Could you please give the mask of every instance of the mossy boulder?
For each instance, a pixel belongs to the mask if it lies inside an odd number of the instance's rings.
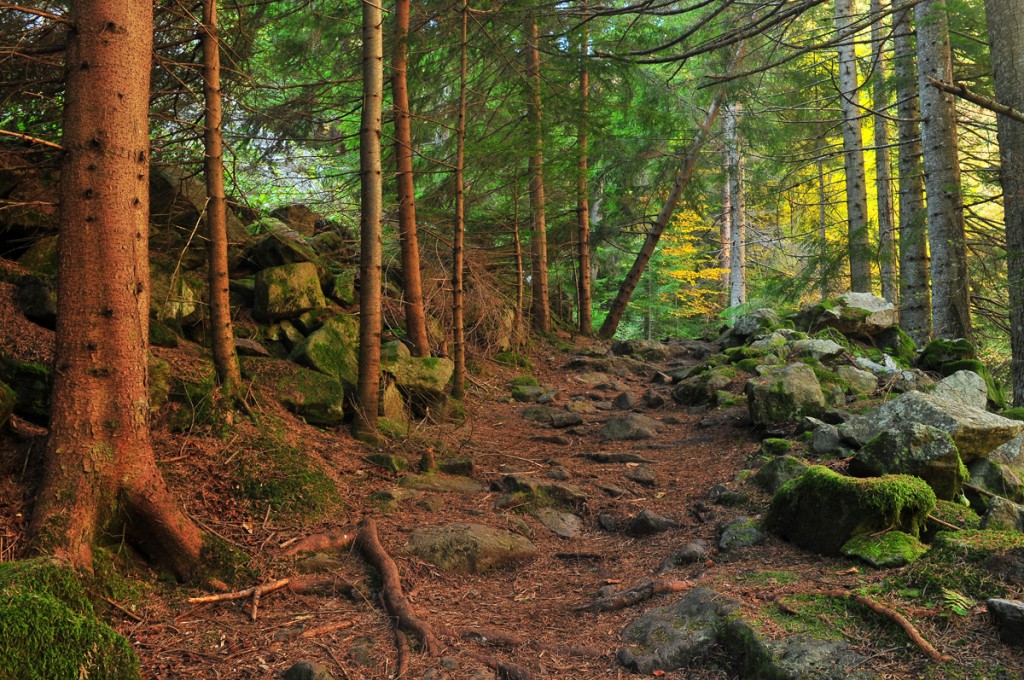
[[[255,279],[255,289],[254,314],[257,319],[270,322],[295,317],[309,310],[325,308],[327,304],[322,292],[316,267],[308,261],[264,269],[258,272]]]
[[[355,287],[356,269],[345,269],[330,275],[325,290],[328,297],[344,307],[352,306],[357,300],[357,295]]]
[[[499,569],[508,568],[533,560],[537,554],[537,548],[525,537],[484,525],[458,523],[444,526],[428,526],[415,529],[411,535],[409,542],[402,552],[433,564],[444,570],[457,573],[480,574]]]
[[[901,366],[908,367],[912,366],[917,358],[917,347],[911,336],[896,324],[882,331],[874,336],[875,345],[882,351],[895,359]]]
[[[767,369],[762,375],[748,381],[746,388],[751,419],[756,425],[773,426],[795,422],[804,416],[816,416],[825,410],[827,403],[819,381],[811,367],[801,363],[797,363],[780,368]]]
[[[878,534],[857,534],[843,545],[841,551],[844,556],[859,559],[876,568],[899,568],[916,561],[929,550],[928,546],[909,534],[894,530]]]
[[[963,360],[949,362],[944,364],[941,371],[943,375],[952,375],[961,371],[970,371],[980,376],[986,386],[987,401],[994,409],[1003,409],[1007,406],[1005,393],[1002,386],[994,378],[986,365],[977,360]]]
[[[1018,503],[1024,503],[1024,435],[1018,435],[993,451],[986,457],[975,460],[968,467],[971,485]],[[988,504],[988,496],[971,492],[967,494],[972,505],[984,510]]]
[[[917,364],[920,368],[935,372],[940,372],[945,364],[956,361],[977,359],[976,348],[967,340],[963,338],[957,339],[934,339],[926,345],[919,356]]]
[[[804,460],[787,455],[782,455],[764,464],[753,477],[756,485],[768,494],[774,494],[786,483],[793,479],[798,478],[806,472],[809,466]]]
[[[53,376],[52,369],[40,363],[20,361],[0,354],[0,380],[13,390],[16,397],[13,412],[31,422],[44,426],[48,424]]]
[[[105,678],[130,680],[141,677],[137,658],[126,640],[98,618],[79,579],[69,567],[51,559],[42,558],[0,564],[0,597],[4,603],[0,610],[0,676],[7,678]]]
[[[302,365],[341,380],[347,390],[353,393],[358,382],[358,361],[359,321],[356,315],[340,314],[324,321],[320,329],[311,334],[292,351],[291,358]]]
[[[206,281],[191,272],[183,271],[172,262],[167,262],[160,259],[152,259],[150,263],[150,314],[159,320],[174,322],[180,324],[189,324],[197,322],[203,318],[207,296],[206,290],[207,286]]]
[[[839,378],[849,385],[849,392],[853,394],[865,394],[869,395],[874,393],[878,386],[878,378],[871,372],[857,368],[853,366],[840,366],[835,369],[835,372]]]
[[[447,401],[446,389],[454,372],[454,362],[448,358],[425,357],[414,357],[410,356],[380,363],[382,372],[392,377],[398,389],[406,399],[415,415],[422,417],[432,411],[436,416]]]
[[[315,250],[310,241],[306,236],[291,228],[282,221],[271,217],[258,220],[246,228],[257,237],[247,249],[245,257],[255,268],[262,269],[298,263],[318,263],[319,259]]]
[[[920,477],[931,487],[937,498],[944,500],[955,500],[960,497],[962,486],[969,473],[961,460],[956,446],[949,434],[935,427],[914,422],[904,422],[880,433],[868,442],[850,461],[849,469],[852,474],[859,477],[876,477],[888,474],[906,474]]]
[[[845,335],[865,338],[869,338],[886,330],[898,323],[898,310],[893,304],[869,293],[848,292],[831,299],[806,307],[794,316],[793,321],[799,329],[811,332],[827,327],[834,328]]]
[[[990,500],[988,508],[982,520],[982,528],[993,530],[1011,531],[1024,533],[1024,505],[999,497],[995,497]]]
[[[16,401],[16,395],[13,389],[0,380],[0,428],[2,428],[8,421],[13,412]]]
[[[148,338],[151,345],[159,347],[171,348],[179,346],[180,339],[178,334],[171,325],[158,319],[150,319]]]
[[[801,476],[787,483],[775,494],[765,521],[766,527],[781,537],[807,549],[827,555],[839,555],[843,546],[853,535],[896,529],[915,537],[919,537],[926,518],[936,503],[935,495],[923,480],[905,475],[894,475],[877,478],[860,479],[842,476],[823,466],[813,466]]]
[[[261,359],[248,358],[242,361],[248,372],[256,372],[262,380],[272,381],[273,390],[281,404],[291,412],[312,425],[327,426],[337,425],[344,421],[345,413],[345,390],[342,382],[331,376],[299,366],[292,362],[273,359]]]
[[[779,327],[780,323],[778,315],[771,309],[765,308],[753,311],[736,319],[730,331],[731,335],[741,340],[752,339],[770,332]]]
[[[673,389],[672,396],[675,401],[684,405],[697,405],[711,403],[715,400],[717,392],[725,390],[739,374],[737,368],[730,366],[722,366],[709,369],[687,378],[678,383]]]

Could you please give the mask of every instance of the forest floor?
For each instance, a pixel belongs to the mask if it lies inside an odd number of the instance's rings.
[[[360,519],[374,517],[383,546],[396,561],[408,599],[418,614],[438,632],[444,649],[434,658],[413,647],[407,678],[495,678],[486,661],[510,662],[546,678],[614,678],[630,676],[615,660],[623,627],[648,609],[672,603],[679,595],[661,595],[633,607],[601,613],[579,612],[604,585],[624,590],[651,578],[670,555],[689,542],[702,538],[711,548],[703,562],[670,570],[661,576],[708,588],[741,601],[744,616],[756,620],[769,635],[785,636],[795,629],[786,619],[800,608],[799,619],[843,635],[867,659],[863,669],[887,678],[954,677],[1021,677],[1024,655],[999,644],[981,605],[960,615],[907,598],[891,585],[893,573],[801,551],[771,536],[762,545],[725,554],[715,550],[720,523],[734,517],[763,515],[769,498],[738,478],[759,448],[760,436],[749,426],[744,405],[716,411],[688,410],[673,403],[647,413],[665,425],[657,439],[638,442],[599,442],[597,428],[617,411],[597,411],[568,432],[534,424],[521,417],[525,405],[509,400],[508,382],[526,372],[558,391],[558,402],[577,395],[600,403],[616,396],[579,381],[579,374],[563,368],[571,355],[564,340],[560,350],[544,343],[531,352],[532,370],[514,369],[485,360],[476,370],[463,423],[425,426],[385,448],[417,465],[424,447],[432,447],[439,461],[450,454],[474,459],[473,477],[488,486],[510,471],[545,479],[552,474],[580,487],[588,496],[580,535],[562,540],[518,507],[500,507],[501,492],[432,493],[385,511],[372,495],[396,487],[399,476],[363,459],[375,450],[352,439],[346,429],[318,429],[298,421],[266,397],[256,400],[255,413],[273,416],[284,439],[321,464],[340,489],[341,501],[312,523],[299,506],[285,513],[239,496],[237,470],[262,432],[244,416],[223,433],[197,427],[173,434],[167,413],[157,413],[154,430],[155,453],[176,496],[199,525],[249,554],[254,574],[238,588],[297,575],[297,559],[284,553],[296,539],[327,531],[357,532]],[[146,678],[274,678],[300,659],[321,663],[338,678],[392,679],[396,669],[396,636],[384,608],[369,595],[380,582],[356,551],[344,551],[327,566],[345,582],[366,584],[346,594],[319,596],[281,590],[263,596],[254,621],[251,598],[197,605],[187,599],[208,592],[167,582],[138,566],[127,586],[107,599],[106,618],[134,645]],[[454,575],[404,555],[401,549],[415,527],[455,522],[479,523],[527,534],[539,550],[532,562],[482,575]],[[20,558],[46,431],[17,418],[0,442],[0,560]],[[849,603],[802,603],[801,592],[872,587],[876,598],[905,613],[931,643],[957,661],[940,665],[928,660],[891,621]],[[13,316],[13,288],[0,283],[0,350],[21,358],[47,360],[53,336]],[[605,512],[622,522],[645,509],[675,520],[679,527],[641,539],[601,529],[596,518]],[[632,451],[649,460],[656,477],[650,486],[626,478],[632,464],[594,462],[581,454]],[[200,363],[201,350],[186,342],[177,349],[153,349],[181,375]],[[729,658],[711,659],[703,668],[668,673],[665,678],[736,678]],[[746,506],[731,508],[712,504],[706,495],[718,483],[751,495]],[[514,635],[522,645],[497,647],[459,633],[467,629],[488,629]],[[614,377],[638,396],[651,387],[648,376]],[[618,487],[626,493],[613,499],[601,487]]]

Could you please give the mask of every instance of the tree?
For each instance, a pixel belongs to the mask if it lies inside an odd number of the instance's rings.
[[[395,29],[391,83],[395,110],[395,146],[399,200],[399,231],[401,251],[406,333],[411,342],[414,356],[430,356],[430,349],[424,310],[416,216],[411,127],[407,82],[410,0],[396,0]]]
[[[365,0],[362,4],[362,72],[363,102],[360,127],[360,178],[361,192],[360,249],[360,340],[357,394],[358,410],[355,422],[356,433],[370,434],[375,432],[377,423],[380,373],[382,242],[382,180],[381,157],[383,78],[382,0]]]
[[[545,197],[543,174],[544,157],[543,142],[539,32],[536,17],[531,15],[528,21],[529,34],[527,74],[529,83],[528,118],[531,130],[533,148],[529,163],[530,185],[530,199],[532,219],[532,325],[538,332],[549,333],[551,328],[549,299]]]
[[[1005,219],[1011,350],[1011,369],[1013,381],[1013,402],[1016,407],[1024,406],[1024,123],[1001,114],[997,119],[1000,154],[1000,179],[1002,184]],[[1021,18],[1024,14],[1024,2],[1020,0],[986,0],[985,6],[996,98],[1000,103],[1018,111],[1024,110],[1024,35],[1021,31]]]
[[[746,229],[744,209],[743,162],[738,131],[737,129],[741,106],[733,100],[725,103],[723,121],[727,161],[727,173],[729,216],[729,252],[730,290],[729,303],[731,307],[746,303]]]
[[[456,129],[457,145],[455,168],[455,213],[453,243],[452,294],[454,365],[452,396],[461,400],[465,395],[466,368],[465,353],[465,334],[463,314],[463,297],[464,240],[465,226],[465,184],[464,180],[465,158],[467,64],[467,32],[469,11],[466,0],[462,0],[460,14],[461,19],[460,50],[460,74],[458,120]]]
[[[858,292],[871,292],[872,286],[871,261],[868,229],[866,176],[864,159],[857,63],[853,36],[850,32],[854,14],[853,0],[835,0],[835,23],[841,39],[838,46],[839,87],[842,122],[848,218],[848,244],[851,290]]]
[[[887,85],[886,26],[882,17],[882,0],[871,0],[871,13],[878,18],[871,27],[873,75],[872,82],[873,108],[876,113],[873,123],[874,135],[878,225],[879,263],[882,297],[893,303],[898,303],[898,293],[893,215],[893,204],[889,142],[889,122],[885,114],[889,106],[889,99]]]
[[[224,182],[222,108],[220,69],[219,34],[217,20],[217,0],[203,0],[203,29],[201,35],[203,58],[203,86],[205,109],[204,141],[205,145],[205,158],[204,167],[207,191],[207,211],[209,299],[211,326],[211,347],[213,360],[223,394],[230,399],[239,398],[242,379],[235,347],[229,298],[227,212]]]
[[[61,182],[59,279],[55,378],[44,473],[33,520],[36,549],[62,557],[78,568],[91,569],[93,544],[103,535],[123,535],[151,559],[166,566],[179,577],[188,577],[199,563],[202,535],[174,502],[155,463],[150,440],[147,366],[149,297],[148,222],[149,141],[147,128],[153,27],[152,3],[127,0],[83,0],[72,4],[70,18],[75,30],[68,32]]]
[[[577,173],[577,242],[579,266],[578,285],[578,301],[579,333],[587,337],[592,334],[592,304],[591,281],[589,205],[588,186],[588,117],[589,95],[589,69],[587,63],[589,47],[589,37],[588,25],[584,23],[580,43],[580,74],[579,78],[580,100],[580,120],[578,128],[577,141],[579,157]],[[581,7],[584,17],[587,12],[587,0],[582,0]]]
[[[917,34],[918,84],[921,112],[922,141],[927,202],[927,223],[931,260],[932,298],[932,331],[934,338],[971,338],[970,296],[966,252],[966,241],[954,97],[930,85],[929,78],[949,83],[953,81],[947,10],[944,3],[934,0],[925,0],[915,7]]]
[[[929,285],[929,260],[927,227],[925,207],[918,97],[912,23],[913,9],[903,8],[894,15],[893,30],[894,48],[894,70],[896,79],[898,124],[899,216],[899,273],[900,325],[917,343],[922,344],[931,336],[931,293]]]

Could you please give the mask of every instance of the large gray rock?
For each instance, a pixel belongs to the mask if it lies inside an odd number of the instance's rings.
[[[969,406],[975,409],[985,410],[988,402],[988,389],[984,379],[973,371],[960,370],[932,385],[931,395]]]
[[[849,383],[853,393],[870,394],[874,393],[878,386],[878,380],[877,376],[869,371],[864,370],[851,366],[840,366],[835,370],[838,376]]]
[[[347,390],[353,393],[358,382],[358,357],[359,325],[358,316],[342,314],[326,320],[320,328],[295,347],[291,355],[291,359],[303,365],[341,380]]]
[[[451,525],[422,527],[414,530],[403,553],[418,557],[449,572],[481,574],[497,569],[512,567],[535,558],[538,550],[529,540],[516,534],[484,525],[456,523]]]
[[[998,629],[1000,639],[1003,643],[1019,647],[1024,647],[1024,602],[1017,600],[993,599],[987,600],[986,605],[991,621]]]
[[[773,330],[779,325],[779,318],[773,310],[765,308],[754,311],[738,318],[735,322],[731,330],[731,334],[736,337],[742,339],[746,339],[758,336]]]
[[[1024,422],[1014,421],[956,402],[933,395],[916,392],[907,392],[866,414],[854,418],[838,427],[844,440],[860,448],[874,437],[903,423],[914,422],[932,426],[950,434],[964,463],[969,463],[980,457],[984,457],[998,447],[1024,431]]]
[[[1000,497],[993,497],[990,502],[986,513],[982,520],[982,529],[988,529],[1020,532],[1024,533],[1024,505],[1019,504]]]
[[[834,358],[842,355],[846,350],[843,346],[831,340],[809,338],[796,341],[791,346],[794,354],[802,356],[809,356],[818,360]]]
[[[454,372],[454,362],[448,358],[425,357],[413,357],[409,356],[381,362],[381,371],[391,376],[396,386],[407,400],[415,415],[422,417],[432,411],[437,412],[447,401],[446,389]]]
[[[284,265],[307,262],[319,265],[318,255],[306,237],[274,218],[263,218],[249,227],[260,236],[246,250],[246,258],[257,270]]]
[[[943,500],[955,500],[960,497],[962,485],[967,476],[967,471],[961,460],[956,446],[948,433],[938,428],[911,421],[895,424],[892,428],[882,432],[868,442],[850,461],[849,470],[851,474],[861,477],[876,477],[888,474],[908,474],[924,479],[935,493],[937,498]]]
[[[149,195],[150,208],[149,217],[151,229],[151,250],[171,252],[176,245],[179,249],[187,243],[197,224],[201,224],[206,211],[207,201],[206,188],[201,178],[182,171],[174,165],[152,167],[149,179],[150,188]],[[227,231],[229,243],[236,244],[247,240],[248,234],[245,228],[229,207],[227,211]],[[195,266],[203,261],[205,248],[200,239],[193,239],[182,261],[188,266]]]
[[[564,539],[571,539],[580,535],[583,525],[582,521],[577,515],[550,507],[540,507],[533,511],[533,516],[557,536]]]
[[[599,429],[599,438],[603,441],[626,441],[655,438],[662,427],[660,422],[645,416],[633,413],[629,413],[623,416],[610,419]]]
[[[763,465],[757,472],[754,477],[755,484],[767,493],[772,495],[787,482],[802,475],[809,467],[805,461],[789,455],[784,455],[776,458]]]
[[[968,467],[971,485],[979,487],[992,493],[1018,503],[1024,503],[1024,434],[1017,436],[997,448],[985,458],[980,458],[972,462]],[[972,505],[977,499],[982,506],[987,504],[985,497],[976,498],[971,494]]]
[[[767,426],[779,425],[798,421],[802,416],[819,414],[826,408],[827,403],[819,382],[813,370],[805,364],[798,363],[779,368],[767,369],[761,376],[751,379],[746,386],[750,415],[753,422],[758,425]]]
[[[327,303],[320,286],[317,270],[313,264],[307,262],[284,265],[261,270],[256,274],[255,285],[254,315],[260,320],[269,322],[298,316],[307,311],[326,307]]]
[[[799,328],[812,331],[827,327],[832,327],[847,335],[869,337],[887,330],[898,323],[898,309],[891,303],[869,293],[847,292],[834,299],[821,302],[805,308],[798,313],[794,320]]]

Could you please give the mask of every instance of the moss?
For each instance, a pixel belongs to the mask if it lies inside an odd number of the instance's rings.
[[[53,371],[47,366],[39,363],[18,361],[0,353],[0,379],[15,391],[16,399],[14,412],[31,421],[45,426],[48,422],[50,409],[50,396],[53,380]]]
[[[257,570],[253,567],[251,558],[247,554],[218,537],[204,534],[200,557],[200,569],[196,576],[196,582],[202,582],[214,579],[221,580],[231,585],[243,585],[250,584],[256,580],[259,575]]]
[[[757,373],[756,368],[763,363],[760,359],[754,358],[747,358],[736,362],[736,367],[742,371],[754,375]]]
[[[739,574],[737,580],[742,583],[751,585],[766,586],[774,585],[783,586],[800,581],[801,577],[797,574],[786,571],[752,571]]]
[[[212,365],[204,366],[204,374],[197,380],[182,380],[170,390],[170,399],[181,405],[171,418],[171,430],[177,432],[190,432],[198,428],[207,428],[219,434],[227,425],[225,407],[220,400]]]
[[[46,680],[52,678],[106,678],[117,680],[140,677],[138,660],[126,640],[98,619],[81,582],[69,567],[49,558],[0,564],[0,596],[5,604],[0,609],[0,672],[3,677]]]
[[[510,387],[540,386],[539,380],[535,377],[530,375],[520,375],[514,377],[510,382]]]
[[[377,423],[377,429],[380,434],[386,438],[392,440],[403,439],[408,435],[409,429],[409,423],[385,417],[379,417]]]
[[[842,552],[845,556],[859,559],[875,567],[882,568],[892,568],[899,567],[915,562],[928,551],[928,547],[914,537],[900,531],[888,531],[881,534],[859,534],[854,536],[842,546]]]
[[[171,389],[170,384],[170,378],[171,368],[168,362],[149,355],[149,404],[150,410],[155,411],[159,409],[167,403],[169,399]]]
[[[458,424],[464,423],[467,416],[465,404],[461,399],[450,397],[447,401],[445,405],[444,415],[446,420]]]
[[[400,456],[381,452],[369,454],[363,458],[368,462],[383,468],[391,472],[398,473],[407,470],[409,466],[408,460]]]
[[[1014,407],[1016,408],[1005,409],[1001,414],[1003,417],[1014,420],[1020,421],[1024,421],[1024,407]]]
[[[906,368],[911,367],[917,356],[917,347],[910,335],[898,326],[892,326],[876,336],[880,348],[895,359],[897,363]]]
[[[973,509],[958,502],[938,500],[930,515],[947,525],[951,524],[960,528],[972,530],[979,529],[981,525],[981,518]],[[943,524],[939,524],[929,519],[926,525],[926,530],[922,538],[927,542],[932,542],[938,533],[947,529]]]
[[[951,340],[947,339],[936,339],[928,343],[922,351],[917,363],[922,369],[939,372],[944,364],[954,361],[977,359],[977,354],[975,348],[968,340],[960,338]]]
[[[179,343],[179,336],[165,323],[157,319],[151,319],[149,326],[149,343],[155,346],[169,348],[178,347]]]
[[[775,438],[762,439],[760,451],[766,456],[775,457],[785,455],[791,452],[793,448],[793,442],[787,439]]]
[[[506,351],[500,352],[494,355],[494,360],[499,363],[510,366],[524,368],[531,371],[533,367],[531,360],[526,356],[514,351]]]
[[[923,594],[937,596],[943,588],[955,590],[973,598],[1005,597],[1017,592],[1017,588],[1001,581],[985,567],[985,562],[995,555],[1016,548],[1024,548],[1024,535],[1011,531],[976,530],[967,529],[956,532],[939,532],[934,539],[932,549],[926,556],[910,567],[898,580],[900,584],[921,589]]]
[[[813,334],[814,339],[831,341],[841,346],[849,352],[854,353],[854,348],[851,342],[843,333],[836,329],[831,327],[826,327]]]

